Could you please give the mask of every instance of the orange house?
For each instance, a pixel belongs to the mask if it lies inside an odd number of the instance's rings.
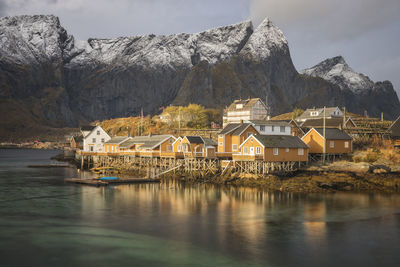
[[[246,161],[261,160],[267,162],[307,162],[308,158],[309,148],[299,137],[290,135],[250,135],[240,146],[239,152],[232,155],[233,160],[240,161]]]
[[[130,139],[130,137],[124,136],[117,136],[113,137],[108,141],[104,143],[103,148],[104,152],[109,153],[119,153],[120,151],[120,145],[126,141]]]
[[[257,130],[249,123],[243,123],[239,124],[229,124],[219,133],[218,138],[218,148],[217,157],[228,158],[232,157],[232,154],[239,152],[239,147],[250,135],[254,135],[259,134]]]
[[[174,151],[178,152],[182,152],[185,157],[196,157],[211,158],[215,158],[216,156],[217,143],[209,138],[204,138],[200,136],[186,136],[182,138],[180,136],[174,144]]]
[[[335,128],[325,128],[325,139],[323,133],[323,128],[313,128],[307,132],[302,138],[303,142],[307,144],[310,148],[310,154],[320,154],[324,153],[324,144],[325,142],[326,154],[344,154],[352,152],[353,141],[352,137],[342,130]]]
[[[138,136],[131,139],[136,143],[135,148],[136,146],[137,155],[145,157],[156,157],[167,156],[173,152],[173,144],[176,139],[173,135],[151,135],[147,136]]]

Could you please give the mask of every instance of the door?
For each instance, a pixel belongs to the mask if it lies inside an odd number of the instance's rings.
[[[250,147],[250,154],[253,155],[254,155],[254,147]]]

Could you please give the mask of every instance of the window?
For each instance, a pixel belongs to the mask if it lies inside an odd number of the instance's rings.
[[[349,148],[349,142],[347,141],[346,140],[344,144],[345,148]]]
[[[302,156],[303,154],[304,156],[304,149],[302,148],[298,148],[298,155]]]
[[[318,111],[313,111],[309,114],[312,116],[318,116]]]
[[[96,143],[96,138],[92,138],[92,143]]]
[[[274,128],[276,127],[272,126],[271,127],[271,131],[274,132]]]
[[[171,144],[174,142],[173,138],[170,138],[169,141],[170,145]]]
[[[168,145],[167,148],[167,152],[172,152],[172,145]]]
[[[250,132],[249,132],[247,133],[247,137],[249,137],[253,134]]]
[[[289,150],[291,149],[287,148],[286,147],[285,152],[289,152]]]
[[[330,148],[334,148],[334,141],[330,141]]]
[[[285,126],[280,126],[280,132],[283,133],[285,132]]]
[[[243,104],[237,104],[236,107],[236,109],[242,109],[243,108]]]
[[[97,135],[100,135],[100,130],[97,130]]]
[[[248,154],[248,147],[246,146],[244,147],[243,148],[243,154]]]
[[[250,147],[250,154],[253,155],[254,155],[254,147]]]
[[[256,147],[256,154],[259,154],[257,155],[261,154],[261,147]]]
[[[178,152],[181,152],[182,150],[182,145],[179,145],[178,148]]]
[[[237,151],[237,144],[233,144],[232,147],[232,151]]]
[[[250,140],[253,144],[253,140],[254,141],[252,137]]]
[[[217,137],[222,138],[223,138],[223,135],[220,135]]]
[[[265,126],[263,125],[260,126],[260,131],[264,132],[265,130]]]
[[[105,141],[104,137],[103,139],[102,137],[101,142],[104,143]]]
[[[219,146],[223,146],[223,142],[219,142]]]
[[[273,155],[278,155],[278,148],[273,148]]]
[[[94,150],[93,146],[90,146],[90,151],[93,152]]]
[[[111,146],[111,150],[113,153],[114,149],[114,146]]]

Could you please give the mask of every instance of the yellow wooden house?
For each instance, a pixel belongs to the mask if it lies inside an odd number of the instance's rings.
[[[299,137],[290,135],[250,135],[239,147],[239,152],[232,155],[232,159],[236,161],[250,161],[259,160],[267,162],[307,162],[308,158],[309,148]]]
[[[353,138],[346,133],[342,130],[335,128],[325,128],[325,139],[323,133],[323,128],[313,128],[304,135],[302,139],[310,148],[310,154],[320,154],[324,153],[323,146],[324,148],[324,141],[326,149],[325,153],[330,154],[346,154],[352,152],[353,142]]]
[[[222,158],[231,158],[233,153],[239,153],[239,147],[250,135],[254,135],[259,134],[255,127],[250,123],[240,123],[238,124],[228,124],[218,135],[218,148],[217,157]]]

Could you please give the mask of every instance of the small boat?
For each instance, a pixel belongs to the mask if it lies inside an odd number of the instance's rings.
[[[108,181],[119,180],[119,178],[117,177],[100,177],[95,179],[98,179],[96,180]]]

